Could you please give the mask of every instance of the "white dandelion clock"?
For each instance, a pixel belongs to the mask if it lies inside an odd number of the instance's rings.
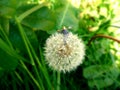
[[[70,31],[69,33],[66,29],[64,29],[60,32],[62,33],[56,33],[52,35],[47,39],[45,49],[45,55],[46,61],[49,66],[50,67],[54,70],[61,72],[69,72],[77,68],[77,65],[78,67],[81,63],[82,64],[85,54],[85,47],[81,39],[79,39],[77,35],[73,35]]]

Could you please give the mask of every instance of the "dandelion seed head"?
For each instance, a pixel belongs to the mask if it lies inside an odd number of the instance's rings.
[[[66,44],[64,44],[64,35],[61,33],[56,33],[52,35],[47,39],[45,49],[45,55],[46,61],[50,68],[52,68],[54,70],[61,72],[69,72],[76,69],[80,64],[82,64],[85,54],[85,47],[81,39],[79,39],[77,35],[75,35],[70,32],[69,33],[66,39]]]

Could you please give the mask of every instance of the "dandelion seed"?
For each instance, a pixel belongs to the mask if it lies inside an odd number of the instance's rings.
[[[70,32],[69,32],[64,28],[61,33],[56,33],[52,35],[47,39],[45,49],[45,55],[46,61],[50,68],[52,68],[54,70],[61,72],[69,72],[76,69],[80,64],[82,64],[85,54],[85,47],[81,39],[79,39],[77,35],[74,35]]]

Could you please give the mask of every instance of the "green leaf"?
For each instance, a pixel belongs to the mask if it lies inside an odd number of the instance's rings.
[[[7,6],[0,5],[0,16],[5,16],[3,17],[11,18],[11,16],[13,16],[15,12],[15,9],[11,7]]]
[[[39,5],[39,4],[27,10],[21,14],[19,15],[18,19],[21,23],[21,21],[32,13],[38,10],[43,7],[48,5],[47,1],[46,3],[43,3]]]
[[[113,79],[112,79],[108,77],[107,77],[104,79],[100,78],[100,79],[89,80],[88,83],[89,86],[91,87],[95,87],[95,86],[100,89],[101,88],[102,88],[112,85],[114,83]]]
[[[72,29],[76,30],[78,27],[78,17],[77,19],[76,15],[75,11],[76,11],[74,7],[73,9],[73,7],[69,5],[69,4],[68,2],[68,6],[64,7],[66,6],[62,7],[58,7],[60,8],[56,9],[57,20],[56,18],[56,24],[57,28],[61,28],[61,26],[68,26],[72,27]]]
[[[1,38],[0,41],[0,68],[7,70],[14,70],[16,67],[18,63],[18,59],[15,58],[13,49],[11,49]]]
[[[105,20],[107,21],[102,21],[101,25],[100,23],[99,29],[103,30],[104,29],[105,30],[110,26],[111,22],[111,20]]]
[[[39,30],[40,31],[37,31],[35,32],[37,36],[39,44],[39,45],[44,47],[44,45],[46,41],[46,39],[50,36],[47,32]]]
[[[71,26],[75,31],[78,27],[78,19],[76,17],[76,9],[69,5],[69,7],[68,8],[64,6],[58,8],[53,11],[47,8],[48,7],[43,7],[31,14],[25,18],[22,22],[22,24],[30,28],[31,28],[36,31],[37,30],[41,30],[49,32],[47,33],[52,33],[57,30],[55,30],[56,28],[59,29],[63,27],[61,26]]]
[[[36,31],[37,30],[42,30],[50,32],[49,31],[49,30],[53,30],[55,26],[55,18],[56,18],[54,13],[49,9],[47,7],[43,7],[41,8],[37,11],[33,13],[27,17],[22,21],[22,24],[30,28],[31,28]]]
[[[105,71],[106,70],[109,68],[98,65],[92,65],[92,66],[85,68],[83,74],[85,78],[89,79],[93,79],[97,77],[102,76],[102,75]]]
[[[18,30],[19,29],[15,27],[17,26],[13,26],[11,25],[10,33],[9,37],[14,47],[22,54],[28,53],[27,52],[25,48],[24,43]],[[25,29],[26,34],[30,41],[34,49],[37,50],[38,46],[38,41],[34,31],[30,30],[32,29],[26,28],[24,26],[24,31]],[[13,28],[14,28],[14,29],[13,30]]]
[[[0,24],[2,27],[4,31],[5,29],[6,34],[9,35],[9,19],[4,17],[0,17]]]
[[[119,72],[118,68],[114,66],[100,65],[95,65],[88,67],[84,69],[83,74],[86,79],[88,79],[88,85],[91,87],[97,86],[98,88],[102,88],[112,85],[116,80],[119,74]]]
[[[18,60],[12,56],[8,54],[4,51],[1,49],[0,50],[0,67],[7,70],[11,70],[12,68],[12,70],[16,68],[17,64],[17,62]]]
[[[28,0],[0,0],[0,16],[3,16],[7,18],[11,18],[15,13],[16,12],[16,8],[17,8],[21,5],[26,1]]]
[[[0,67],[0,78],[3,74],[4,70]]]
[[[117,78],[119,74],[118,68],[117,68],[113,66],[111,67],[112,66],[102,65],[92,65],[92,66],[85,68],[84,69],[83,74],[85,78],[89,79],[93,79],[105,76],[109,76],[110,73],[111,77]]]

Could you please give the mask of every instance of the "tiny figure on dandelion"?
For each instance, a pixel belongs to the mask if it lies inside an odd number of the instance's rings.
[[[58,54],[62,57],[67,56],[71,53],[71,49],[68,44],[67,41],[69,33],[69,31],[67,31],[71,29],[71,27],[67,28],[64,26],[62,30],[58,30],[58,33],[59,31],[62,35],[63,33],[63,42],[64,44],[59,47]]]
[[[69,33],[69,31],[67,31],[71,29],[71,27],[66,28],[65,25],[61,31],[59,29],[58,32],[60,32],[64,35],[64,39],[63,40],[65,46],[67,43],[67,41],[66,43]]]

